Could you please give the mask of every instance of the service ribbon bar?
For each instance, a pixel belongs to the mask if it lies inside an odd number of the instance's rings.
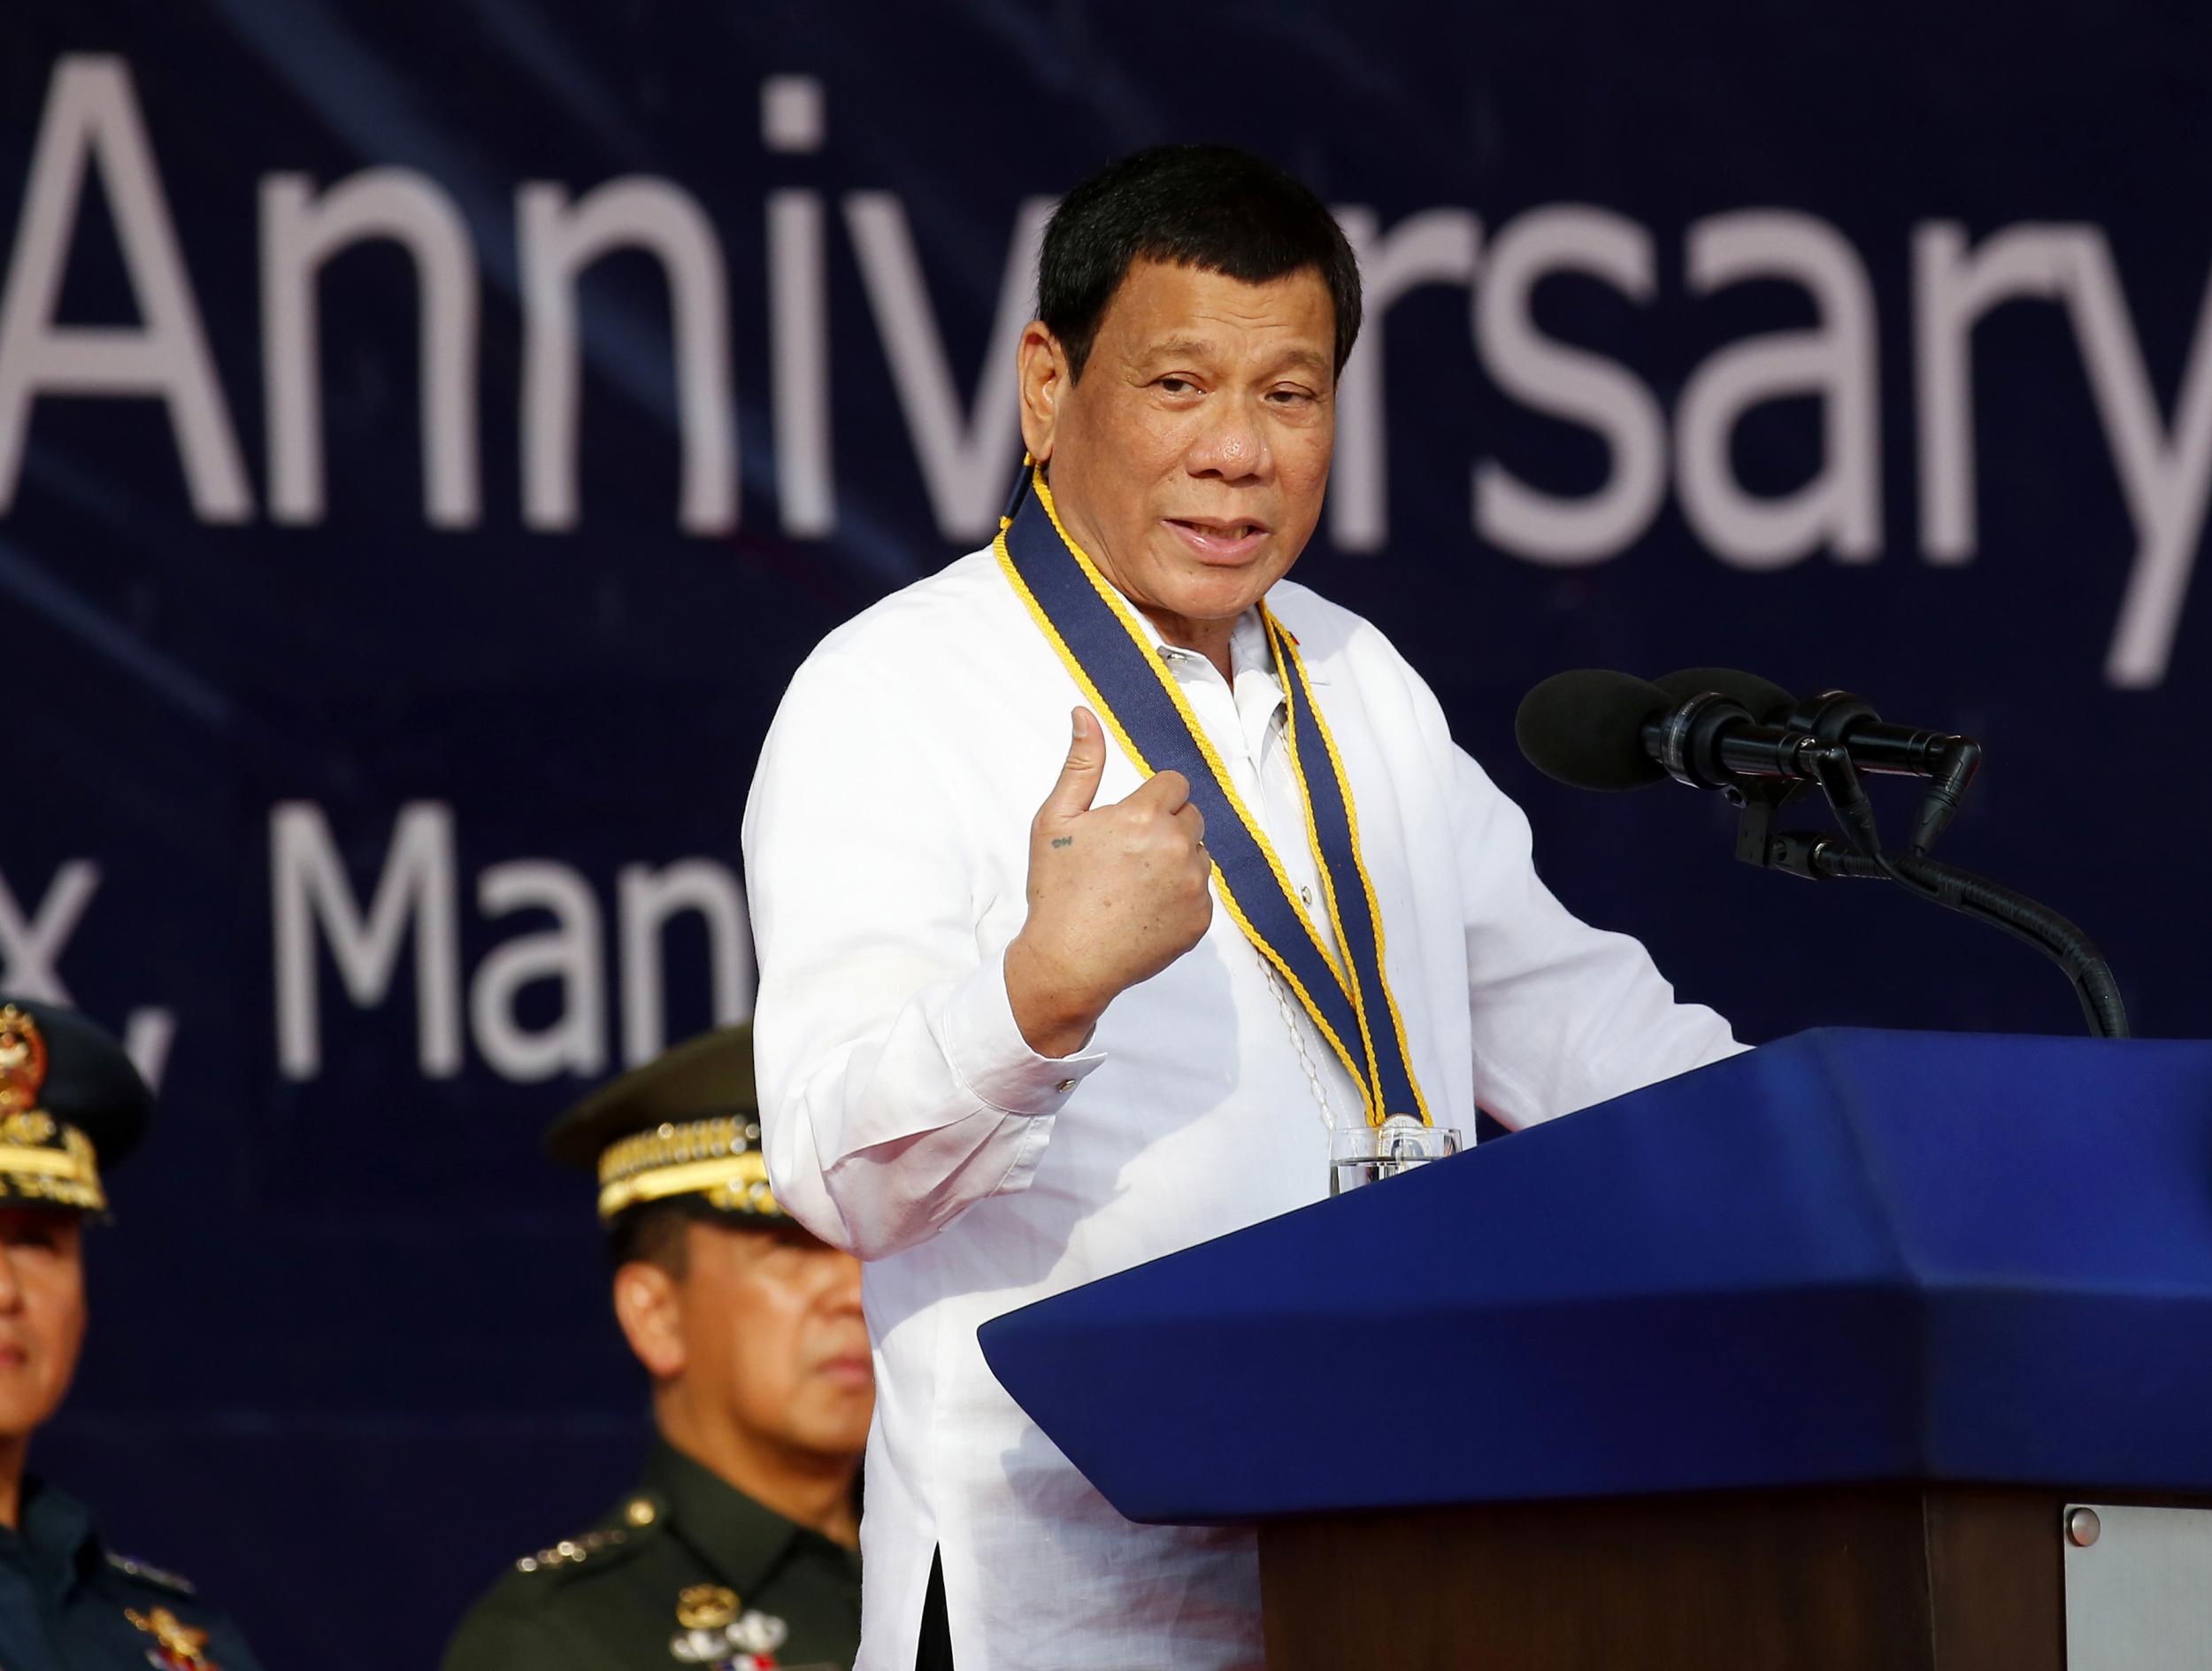
[[[1333,924],[1349,966],[1340,964],[1296,897],[1273,847],[1247,806],[1141,626],[1062,526],[1041,473],[1032,473],[994,544],[1002,569],[1097,713],[1141,774],[1179,770],[1202,816],[1217,890],[1230,916],[1288,987],[1358,1087],[1371,1124],[1396,1113],[1430,1118],[1411,1067],[1398,1011],[1385,982],[1381,917],[1360,859],[1353,798],[1291,637],[1262,607],[1268,640],[1290,708],[1289,741]]]

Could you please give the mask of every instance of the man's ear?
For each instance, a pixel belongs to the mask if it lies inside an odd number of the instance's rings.
[[[638,1259],[619,1267],[611,1283],[616,1317],[632,1351],[655,1380],[668,1380],[682,1374],[688,1359],[683,1330],[681,1298],[676,1280],[657,1264]]]
[[[1018,379],[1020,397],[1021,425],[1025,449],[1040,465],[1050,461],[1059,409],[1073,382],[1066,355],[1050,330],[1041,320],[1031,321],[1025,329],[1018,349]]]

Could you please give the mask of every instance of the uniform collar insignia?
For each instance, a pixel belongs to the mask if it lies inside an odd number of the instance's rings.
[[[159,1671],[221,1671],[205,1652],[208,1631],[188,1626],[166,1607],[156,1607],[147,1613],[127,1608],[125,1616],[132,1625],[154,1638],[155,1645],[146,1650],[147,1661]]]

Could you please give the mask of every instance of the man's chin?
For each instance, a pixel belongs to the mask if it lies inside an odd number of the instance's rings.
[[[802,1461],[808,1473],[830,1473],[859,1470],[865,1453],[868,1436],[865,1427],[844,1426],[817,1430],[809,1428],[784,1437],[787,1456]]]
[[[863,1390],[842,1390],[809,1398],[803,1409],[794,1412],[789,1436],[791,1444],[826,1458],[857,1458],[865,1448],[874,1402],[872,1388]]]
[[[51,1417],[59,1401],[42,1389],[24,1387],[14,1377],[0,1370],[0,1445],[26,1440]]]
[[[1277,576],[1272,567],[1198,568],[1187,565],[1172,572],[1170,582],[1156,589],[1163,595],[1146,613],[1167,615],[1195,626],[1232,624],[1263,597]]]

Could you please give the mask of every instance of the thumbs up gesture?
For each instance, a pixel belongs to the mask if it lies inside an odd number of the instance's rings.
[[[1070,752],[1057,779],[1032,822],[1027,884],[1028,918],[1005,954],[1004,972],[1014,1016],[1028,1044],[1043,1056],[1064,1057],[1085,1047],[1105,1008],[1120,992],[1158,973],[1197,943],[1210,925],[1212,908],[1202,815],[1189,799],[1189,783],[1179,772],[1159,772],[1118,804],[1093,806],[1106,761],[1106,738],[1097,717],[1078,706]]]

